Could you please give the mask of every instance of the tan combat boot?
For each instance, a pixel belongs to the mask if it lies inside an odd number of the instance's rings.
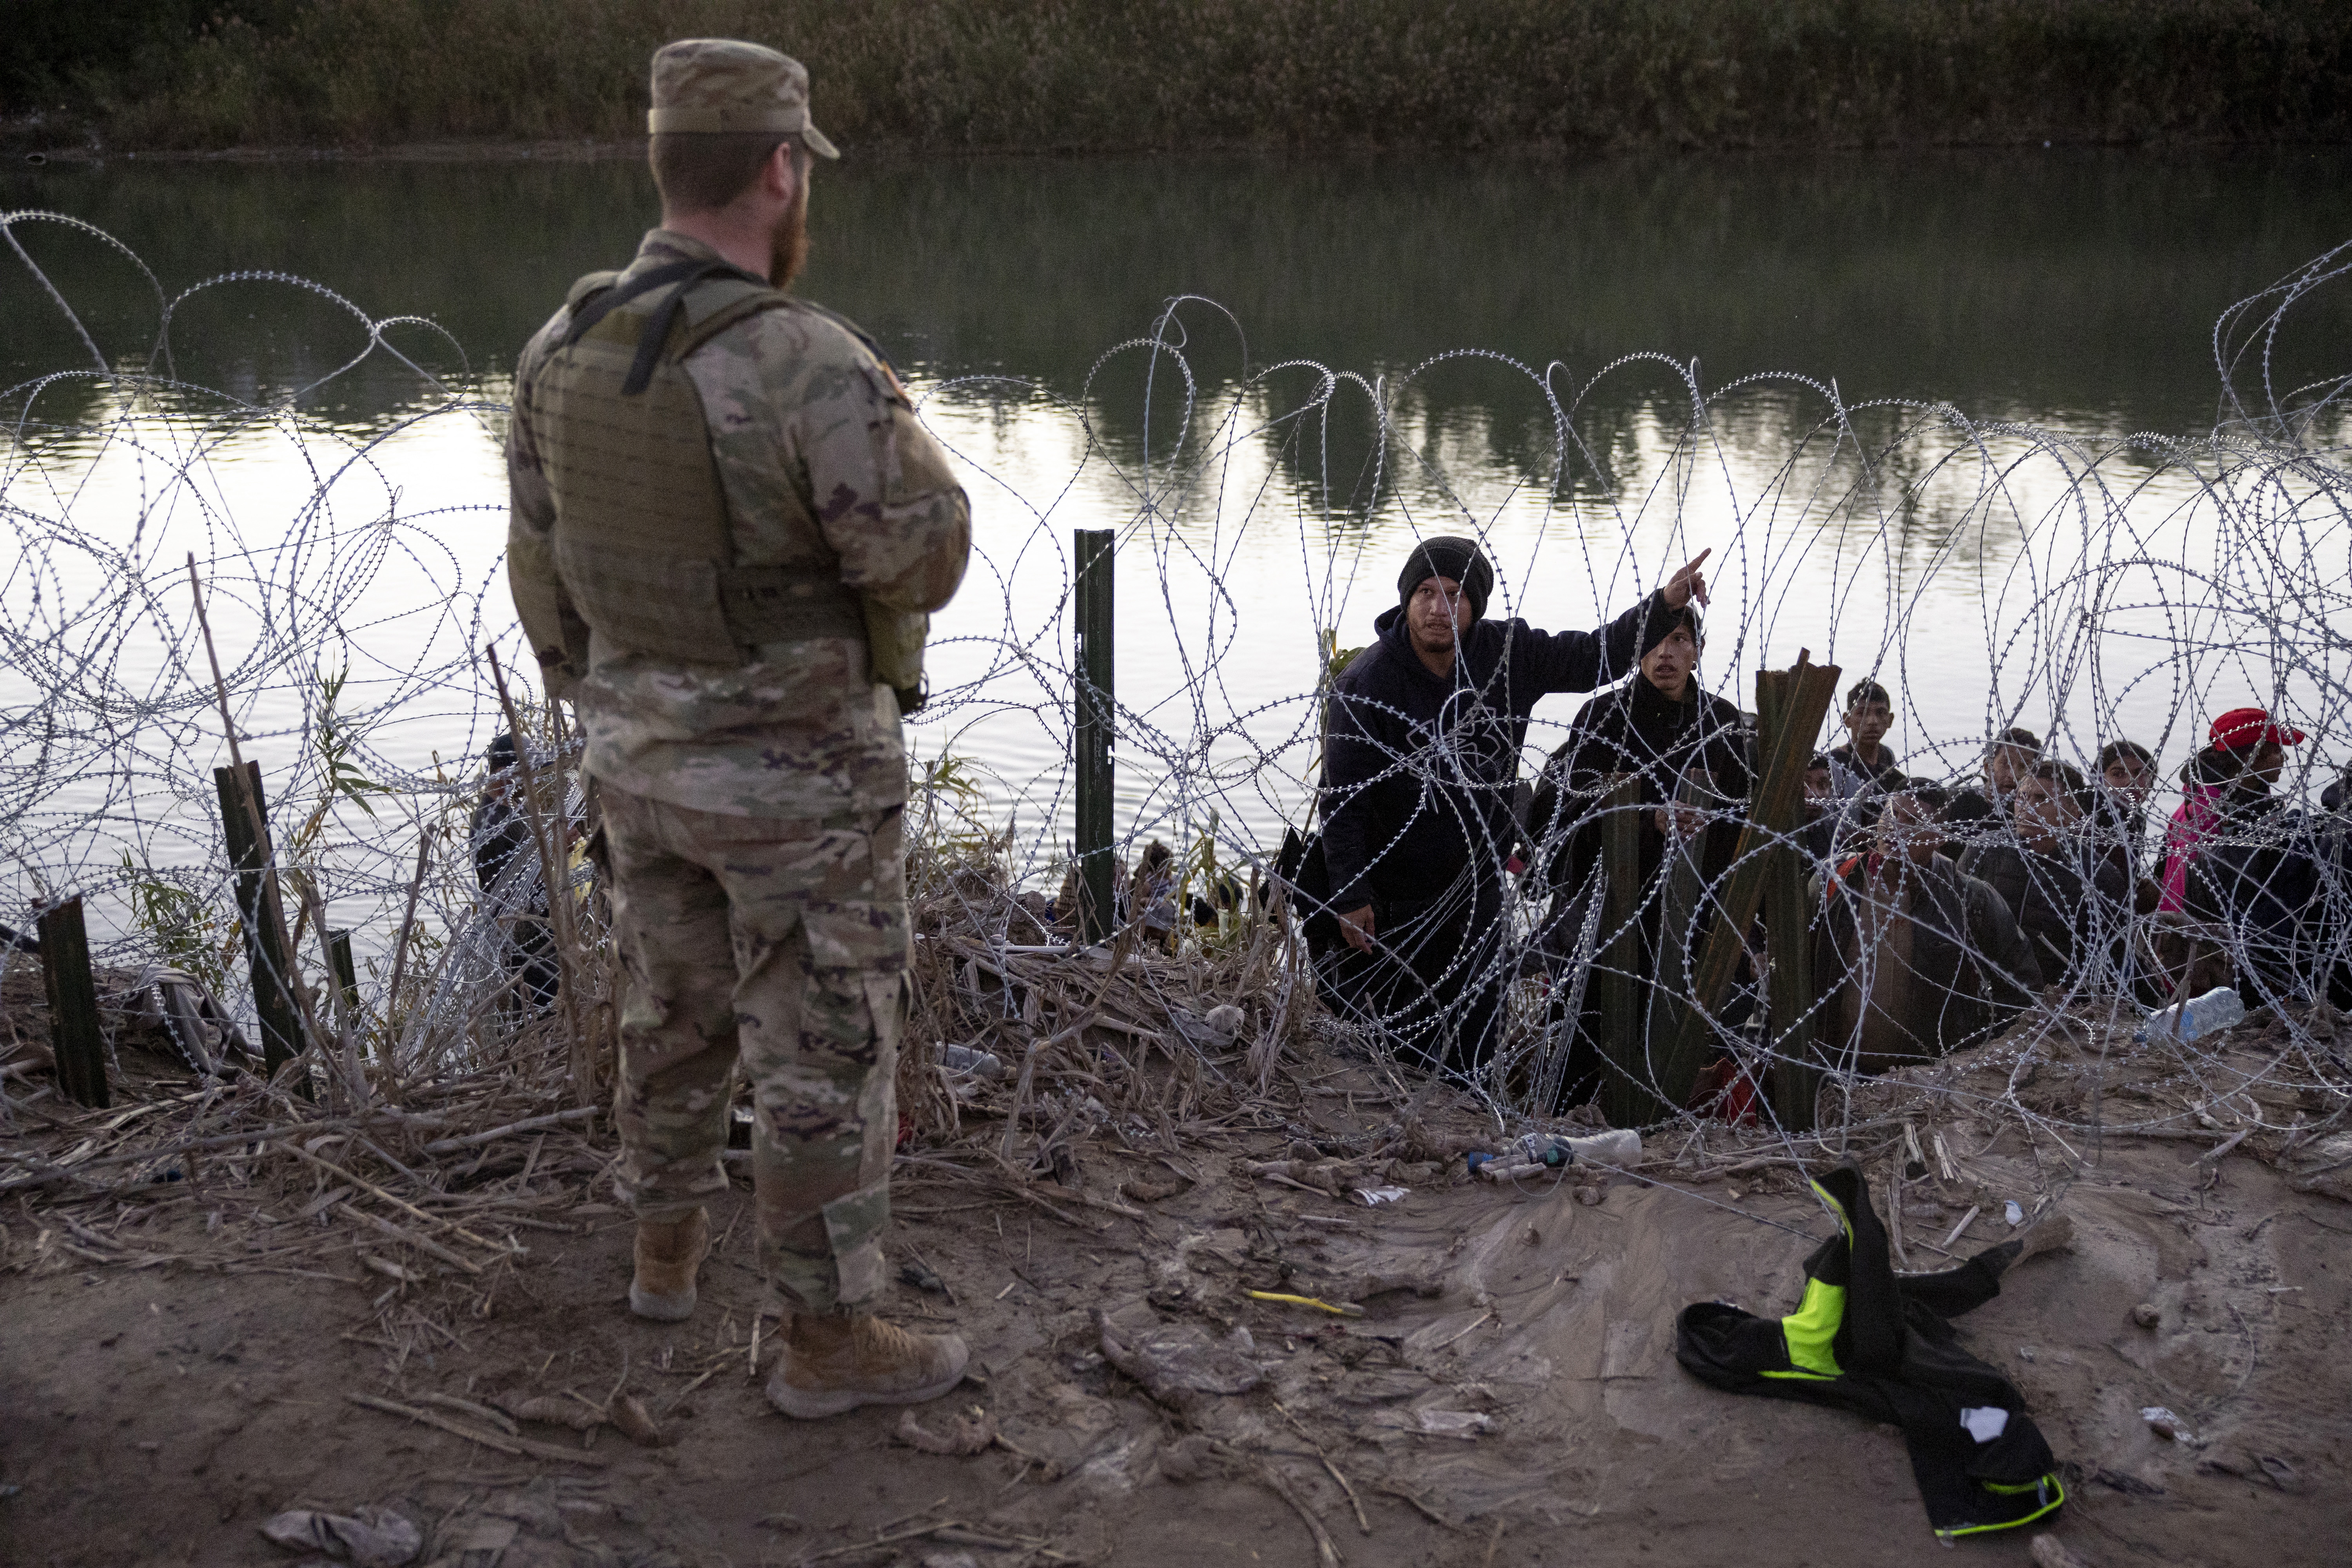
[[[803,1420],[833,1415],[866,1404],[919,1404],[945,1395],[961,1381],[970,1355],[961,1336],[913,1333],[870,1317],[837,1313],[820,1316],[793,1314],[782,1357],[766,1385],[767,1399],[782,1413]]]
[[[635,1232],[635,1276],[629,1293],[630,1310],[638,1316],[664,1321],[684,1321],[692,1313],[697,1300],[696,1275],[710,1244],[706,1212],[698,1207],[682,1218],[663,1222],[640,1220]]]

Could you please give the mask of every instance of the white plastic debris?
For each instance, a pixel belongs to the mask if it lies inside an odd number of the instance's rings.
[[[2014,1200],[2009,1200],[2005,1206],[2005,1217],[2007,1225],[2012,1228],[2020,1227],[2024,1224],[2025,1216],[2021,1204]]]
[[[424,1543],[417,1525],[389,1509],[360,1508],[348,1516],[305,1510],[289,1510],[272,1517],[260,1526],[262,1534],[276,1545],[298,1552],[319,1552],[333,1558],[347,1560],[358,1568],[400,1568],[416,1555]]]
[[[1001,1079],[1006,1075],[1003,1062],[995,1054],[961,1044],[948,1043],[940,1046],[940,1066],[948,1074],[971,1077],[993,1081]]]
[[[1408,1195],[1409,1190],[1402,1186],[1385,1185],[1354,1189],[1352,1195],[1356,1201],[1366,1206],[1376,1206],[1401,1203]]]
[[[1977,1443],[1992,1442],[2004,1433],[2009,1420],[2009,1412],[1998,1406],[1964,1407],[1959,1414],[1960,1423]]]
[[[1376,1413],[1372,1419],[1374,1426],[1421,1435],[1473,1439],[1497,1430],[1494,1416],[1475,1412],[1423,1408],[1404,1410],[1386,1410]]]
[[[2173,1039],[2189,1042],[2236,1025],[2245,1017],[2243,1004],[2234,987],[2217,987],[2191,999],[2152,1013],[2133,1034],[2136,1044]]]
[[[2157,1435],[2178,1442],[2193,1444],[2194,1435],[2183,1419],[2165,1406],[2156,1405],[2141,1408],[2140,1416]]]
[[[1592,1135],[1564,1140],[1578,1163],[1593,1163],[1627,1166],[1638,1163],[1642,1157],[1642,1142],[1638,1132],[1630,1129],[1617,1129]]]

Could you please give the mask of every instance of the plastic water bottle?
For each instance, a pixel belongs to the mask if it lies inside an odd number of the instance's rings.
[[[1572,1162],[1573,1156],[1565,1141],[1544,1134],[1531,1133],[1521,1137],[1513,1148],[1520,1163],[1539,1164],[1553,1169],[1564,1168]]]
[[[1564,1140],[1566,1145],[1578,1162],[1624,1166],[1637,1163],[1642,1157],[1642,1144],[1639,1133],[1630,1129],[1619,1129],[1588,1136]]]
[[[1003,1062],[996,1055],[961,1044],[943,1043],[940,1048],[940,1065],[950,1074],[963,1075],[993,1080],[1000,1079],[1005,1075]]]
[[[2218,987],[2198,996],[2151,1014],[2133,1034],[2136,1045],[2179,1037],[2181,1041],[2191,1041],[2233,1026],[2246,1016],[2243,1005],[2234,987]]]
[[[1637,1163],[1641,1156],[1640,1134],[1630,1130],[1613,1130],[1589,1136],[1566,1138],[1533,1132],[1519,1138],[1513,1151],[1520,1162],[1559,1170],[1577,1163],[1621,1165]]]

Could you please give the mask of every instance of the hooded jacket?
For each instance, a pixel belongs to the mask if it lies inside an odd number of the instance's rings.
[[[1906,1060],[1939,1057],[1994,1033],[2030,1003],[2044,979],[2040,964],[1999,892],[1939,855],[1927,865],[1907,865],[1900,887],[1908,908],[1898,914],[1888,906],[1889,893],[1870,876],[1875,856],[1857,856],[1839,865],[1822,885],[1823,924],[1813,945],[1815,994],[1832,1000],[1824,1043],[1832,1052],[1855,1046],[1862,1072],[1884,1071]],[[1864,933],[1882,919],[1887,927],[1875,949],[1865,951]],[[1890,1025],[1901,1029],[1891,1048],[1880,1048]],[[1860,1038],[1835,1038],[1843,1027]],[[1897,919],[1908,929],[1892,930]]]
[[[2056,855],[2012,843],[1971,846],[1961,857],[1958,868],[1963,874],[1984,881],[2000,895],[2030,945],[2045,977],[2053,981],[2084,967],[2102,946],[2120,953],[2131,911],[2132,885],[2119,864],[2096,847],[2077,841],[2064,844]]]
[[[1685,779],[1717,796],[1700,858],[1702,875],[1711,886],[1733,861],[1752,781],[1748,735],[1740,711],[1731,701],[1699,689],[1695,677],[1679,702],[1667,698],[1638,672],[1622,685],[1585,703],[1572,722],[1570,737],[1549,756],[1528,823],[1554,893],[1582,889],[1600,854],[1603,827],[1599,809],[1613,775],[1639,775],[1643,807],[1654,808],[1675,800]],[[1665,839],[1649,809],[1640,816],[1640,871],[1644,886],[1655,874],[1665,854]]]
[[[2184,876],[2189,910],[2222,921],[2232,934],[2235,960],[2242,978],[2254,978],[2271,993],[2290,993],[2305,978],[2315,978],[2318,951],[2326,943],[2324,859],[2326,851],[2306,814],[2288,806],[2266,787],[2252,790],[2242,785],[2217,797],[2218,810]]]
[[[1451,677],[1433,674],[1412,647],[1402,606],[1389,608],[1375,620],[1376,641],[1348,664],[1329,700],[1321,802],[1332,910],[1345,912],[1376,900],[1407,902],[1434,899],[1473,863],[1501,868],[1518,832],[1512,810],[1520,752],[1535,703],[1546,695],[1590,690],[1633,669],[1649,616],[1669,615],[1655,593],[1598,631],[1553,633],[1536,630],[1520,619],[1475,621],[1460,638]]]

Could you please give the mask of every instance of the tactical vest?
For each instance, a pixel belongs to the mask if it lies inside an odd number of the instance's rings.
[[[726,500],[698,393],[682,364],[688,354],[763,310],[807,305],[724,262],[692,260],[662,266],[616,287],[617,273],[593,273],[576,282],[567,301],[572,319],[533,383],[541,453],[557,516],[551,540],[558,575],[582,617],[598,637],[628,650],[705,664],[742,665],[756,645],[844,637],[866,643],[874,679],[894,688],[902,713],[920,707],[926,616],[898,612],[858,595],[822,567],[749,565],[736,561]]]

